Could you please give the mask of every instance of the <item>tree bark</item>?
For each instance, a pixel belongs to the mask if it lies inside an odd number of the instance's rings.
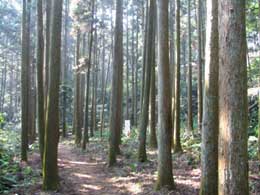
[[[182,151],[182,149],[180,139],[180,62],[181,64],[180,59],[181,56],[180,51],[180,0],[176,0],[176,42],[175,40],[176,46],[176,57],[175,76],[175,95],[174,102],[175,100],[174,108],[175,106],[174,112],[175,110],[174,119],[174,124],[173,145],[174,153],[177,153]]]
[[[202,126],[201,167],[202,174],[201,177],[201,183],[200,194],[203,195],[209,195],[207,194],[218,195],[218,162],[218,122],[219,124],[218,115],[218,76],[219,72],[218,67],[219,67],[218,42],[218,0],[207,0],[207,28],[206,47],[205,80],[204,103],[204,113]]]
[[[146,59],[148,44],[148,34],[149,12],[149,0],[145,0],[144,3],[145,9],[145,13],[143,17],[144,23],[143,41],[143,46],[142,63],[142,83],[141,93],[140,108],[142,112],[142,110],[144,99],[145,82],[146,76],[146,67],[147,61],[146,63],[147,57]]]
[[[153,38],[152,52],[151,61],[151,73],[150,92],[150,132],[149,143],[151,148],[157,148],[157,144],[156,127],[156,84],[155,65],[156,65],[155,58],[155,34],[154,35]],[[156,29],[156,15],[155,13],[154,26],[154,34]],[[156,4],[156,2],[154,3]],[[154,6],[156,7],[156,5]]]
[[[122,0],[116,0],[116,18],[115,33],[114,56],[113,62],[112,85],[112,97],[111,102],[110,125],[109,148],[109,166],[113,166],[116,162],[116,156],[119,152],[119,148],[121,127],[122,103],[122,91],[123,63],[123,4]]]
[[[76,82],[75,87],[75,94],[74,98],[75,104],[74,110],[75,109],[74,113],[75,115],[75,122],[74,120],[75,126],[75,143],[78,147],[81,143],[82,135],[80,117],[81,119],[81,115],[80,108],[81,110],[80,97],[81,92],[80,87],[80,82],[81,78],[80,71],[76,69],[75,72],[75,76]],[[77,30],[76,51],[76,67],[80,66],[79,65],[80,51],[80,40],[81,34],[79,29]]]
[[[90,82],[90,73],[92,57],[93,36],[93,26],[94,22],[95,4],[95,0],[92,0],[91,4],[92,8],[92,13],[91,17],[92,17],[91,23],[90,36],[89,44],[89,48],[88,53],[89,51],[87,65],[86,80],[87,82],[85,92],[86,93],[85,98],[85,110],[84,127],[84,133],[83,138],[82,149],[85,150],[86,148],[86,143],[90,142],[89,141],[89,135],[88,131],[89,121],[89,100]]]
[[[23,5],[22,26],[22,54],[21,59],[22,57],[21,78],[21,83],[22,93],[21,91],[22,97],[22,121],[21,142],[21,160],[26,161],[27,161],[28,138],[28,134],[29,128],[28,130],[29,124],[28,116],[29,114],[29,69],[30,71],[29,65],[30,67],[29,59],[30,53],[29,55],[30,41],[30,37],[29,35],[30,29],[28,21],[28,12],[30,8],[30,5],[31,1],[29,0],[23,0]]]
[[[37,94],[37,100],[38,110],[37,108],[38,114],[38,123],[39,141],[39,145],[41,158],[43,161],[44,141],[45,128],[44,111],[44,91],[43,84],[44,86],[43,79],[43,75],[44,55],[44,46],[43,27],[43,23],[42,4],[42,0],[38,0],[37,3],[37,53],[37,85],[38,83],[37,88],[38,89]]]
[[[50,46],[50,53],[52,54],[50,57],[50,86],[48,95],[48,99],[46,119],[45,142],[44,154],[43,169],[43,190],[57,190],[59,184],[58,169],[57,159],[58,155],[59,126],[59,86],[60,80],[61,46],[61,39],[62,17],[62,0],[52,0],[52,8]]]
[[[147,160],[146,149],[146,140],[147,128],[149,116],[149,105],[150,91],[151,71],[151,67],[153,66],[152,62],[153,44],[155,34],[154,31],[154,25],[155,5],[155,0],[149,0],[149,8],[148,12],[149,16],[147,21],[148,25],[147,34],[147,45],[143,46],[148,48],[144,49],[146,51],[145,58],[145,70],[144,77],[145,75],[144,84],[143,99],[140,125],[139,141],[138,154],[138,158],[139,162],[144,162]]]
[[[198,100],[198,128],[199,132],[201,130],[203,111],[203,104],[202,80],[202,49],[201,32],[201,5],[201,0],[197,0],[197,24],[198,42],[198,57],[197,61],[198,71],[198,84],[197,88]]]
[[[45,47],[44,66],[44,81],[45,99],[45,113],[46,115],[47,103],[48,90],[49,84],[49,77],[50,73],[49,68],[50,44],[50,34],[51,12],[51,8],[52,0],[45,0],[46,12],[45,27],[46,25],[45,36]]]
[[[247,119],[248,115],[247,98],[247,74],[246,51],[246,36],[245,13],[245,0],[220,0],[218,5],[219,17],[219,131],[218,166],[218,194],[239,195],[249,195],[248,176],[248,164],[247,141]]]
[[[135,75],[135,69],[137,65],[133,65],[135,64],[135,58],[134,45],[135,47],[134,42],[135,37],[134,34],[134,28],[132,28],[132,34],[131,38],[132,36],[131,51],[132,58],[131,65],[131,73],[132,81],[131,79],[132,93],[132,99],[131,104],[132,102],[131,117],[131,124],[132,126],[136,126],[136,100],[137,100],[136,96],[135,81],[135,77],[138,75]],[[134,19],[132,25],[133,27],[134,25]]]
[[[259,103],[258,110],[258,158],[260,161],[260,92],[259,90],[258,99],[259,99],[258,102],[259,102],[258,105]],[[259,37],[259,41],[260,39],[260,19],[259,21],[260,17],[260,10],[259,8],[258,14],[259,28],[258,26],[259,30],[258,35]],[[260,9],[260,0],[258,0],[258,6]],[[259,86],[260,84],[260,79],[259,81]]]
[[[63,74],[63,79],[62,77],[63,85],[63,90],[64,90],[62,94],[63,105],[62,108],[62,136],[65,138],[67,135],[66,118],[67,120],[67,88],[68,90],[67,86],[68,62],[68,53],[67,55],[68,49],[68,34],[69,16],[69,0],[66,0],[65,3],[65,19],[64,26],[64,42],[63,61],[63,69],[64,67]]]
[[[158,50],[158,111],[158,115],[159,120],[158,129],[158,169],[157,183],[156,188],[159,189],[163,187],[166,187],[170,189],[174,188],[174,184],[172,170],[171,144],[172,136],[171,108],[171,95],[169,87],[171,86],[170,83],[169,53],[168,42],[168,0],[158,0],[157,13]]]
[[[127,16],[126,21],[127,19],[126,29],[127,27],[126,32],[127,30],[126,35],[126,120],[129,120],[129,27],[128,29],[129,24],[128,13],[127,11]]]
[[[192,35],[191,26],[191,0],[188,0],[188,90],[187,88],[188,96],[188,127],[187,127],[189,132],[191,132],[193,129],[193,117],[192,100],[192,50],[191,33]]]

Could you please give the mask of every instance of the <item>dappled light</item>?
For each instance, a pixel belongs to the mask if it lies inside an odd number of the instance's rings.
[[[84,179],[88,179],[92,178],[92,176],[84,174],[76,173],[73,174],[73,175],[80,178]]]

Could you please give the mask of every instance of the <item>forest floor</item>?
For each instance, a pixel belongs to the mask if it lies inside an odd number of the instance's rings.
[[[184,147],[184,153],[173,155],[173,170],[175,185],[175,191],[168,191],[164,189],[158,192],[154,192],[154,186],[156,179],[157,155],[157,150],[148,149],[148,157],[149,161],[145,163],[137,163],[136,158],[136,151],[137,145],[136,141],[132,139],[128,139],[123,142],[121,149],[122,155],[119,156],[117,166],[110,168],[107,165],[107,141],[102,141],[99,139],[93,139],[88,145],[86,151],[82,151],[80,148],[76,148],[72,139],[68,139],[59,143],[59,165],[60,187],[59,191],[52,193],[45,193],[41,191],[41,180],[39,179],[35,184],[25,188],[22,187],[13,191],[13,194],[26,195],[146,195],[176,195],[194,195],[199,194],[200,177],[199,156],[198,148],[200,144],[193,143],[191,148]],[[251,194],[260,195],[260,167],[258,162],[250,162],[250,184]],[[31,153],[29,163],[33,170],[40,172],[40,158],[38,153]]]

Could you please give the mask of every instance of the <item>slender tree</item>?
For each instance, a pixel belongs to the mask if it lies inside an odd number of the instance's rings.
[[[202,123],[203,103],[202,84],[202,43],[201,34],[202,36],[201,29],[201,8],[202,10],[201,6],[202,6],[201,0],[197,0],[197,25],[198,43],[198,57],[197,61],[198,71],[198,78],[197,80],[198,84],[197,88],[198,100],[198,129],[200,132]]]
[[[193,117],[192,100],[192,51],[191,34],[192,36],[191,27],[191,0],[188,0],[188,90],[187,88],[188,96],[188,123],[187,127],[189,132],[193,130]]]
[[[97,28],[95,28],[94,31],[94,44],[93,59],[92,77],[92,95],[91,112],[91,121],[90,132],[90,136],[93,137],[94,135],[94,131],[96,131],[96,107],[97,87],[97,83],[98,65],[98,39]],[[96,18],[95,16],[94,21]]]
[[[170,78],[169,59],[168,36],[168,0],[158,0],[157,13],[158,50],[158,112],[158,116],[159,120],[158,129],[158,172],[156,188],[159,189],[163,187],[167,187],[171,189],[174,187],[173,175],[172,170],[171,146],[172,136],[171,110],[171,101]]]
[[[146,63],[147,65],[146,59],[148,44],[148,34],[149,16],[149,0],[144,0],[143,3],[143,12],[142,16],[143,24],[143,44],[144,44],[142,52],[143,52],[142,57],[142,78],[141,93],[141,97],[140,104],[141,102],[140,108],[142,111],[142,108],[144,100],[144,93],[145,88],[146,70]]]
[[[246,0],[219,0],[218,8],[219,14],[219,96],[219,122],[218,173],[218,194],[239,195],[249,195],[248,176],[248,164],[247,141],[247,119],[248,115],[247,94],[247,74],[246,51],[246,37],[245,14],[246,10],[245,6]]]
[[[153,46],[152,44],[151,69],[151,74],[150,93],[150,132],[149,143],[151,148],[157,148],[157,144],[156,125],[156,83],[155,66],[156,62],[155,61],[155,36],[153,36],[153,42],[152,40]],[[155,13],[154,26],[154,32],[156,35],[156,13]],[[155,2],[155,12],[156,12],[156,0]]]
[[[50,34],[51,12],[51,1],[53,0],[45,0],[45,11],[46,9],[45,18],[45,45],[44,50],[45,48],[44,57],[44,81],[45,99],[45,113],[46,115],[47,103],[47,99],[49,83],[49,68],[50,44]]]
[[[86,61],[87,65],[86,80],[87,84],[86,85],[85,94],[86,92],[85,99],[85,110],[84,127],[84,132],[83,136],[82,149],[85,150],[86,148],[86,143],[90,142],[89,141],[88,127],[89,123],[89,100],[90,82],[90,75],[92,56],[93,37],[93,28],[94,22],[95,0],[92,0],[91,5],[92,3],[92,8],[91,23],[91,27],[89,36],[90,36],[89,44],[88,57],[88,61]]]
[[[58,169],[57,159],[58,155],[59,126],[59,92],[60,72],[61,50],[61,42],[62,14],[62,10],[63,0],[52,0],[52,13],[51,22],[50,51],[52,55],[50,57],[50,86],[48,95],[48,99],[46,119],[45,142],[44,148],[43,171],[43,190],[57,190],[59,184]]]
[[[126,120],[129,120],[129,22],[128,11],[127,9],[126,24]]]
[[[62,113],[62,136],[65,137],[67,136],[66,120],[67,116],[67,84],[68,66],[68,34],[69,28],[68,30],[69,20],[69,6],[70,2],[71,1],[67,0],[65,2],[65,7],[64,26],[64,40],[63,59],[63,72],[62,77],[63,87],[62,102],[63,100]]]
[[[258,109],[258,158],[260,161],[260,109]],[[258,96],[258,104],[259,104],[258,108],[260,108],[260,91],[257,93],[259,93]],[[259,30],[258,35],[259,33],[258,37],[259,35],[259,41],[260,39],[260,20],[258,20],[259,22]],[[260,19],[260,9],[259,10],[258,15],[258,19]],[[260,0],[258,0],[258,7],[260,8]],[[260,78],[259,80],[259,85],[260,83]]]
[[[140,55],[139,52],[139,40],[140,42],[139,35],[140,30],[139,23],[139,16],[138,11],[136,15],[135,23],[134,25],[136,26],[135,33],[135,42],[136,40],[135,49],[135,62],[134,60],[135,66],[135,83],[134,81],[135,87],[134,86],[135,92],[135,106],[134,110],[135,118],[135,126],[137,126],[138,120],[138,109],[141,109],[141,105],[142,95],[139,99],[138,97],[142,92],[143,91],[139,90],[138,84],[139,78],[140,80],[142,79],[138,77],[139,73],[138,73],[140,69],[139,68],[139,64],[138,60]],[[138,102],[139,100],[140,104],[138,104]]]
[[[170,11],[169,13],[171,14],[169,18],[170,26],[169,32],[170,32],[169,36],[170,40],[170,48],[169,46],[170,52],[170,59],[169,57],[170,62],[170,66],[171,76],[170,74],[171,80],[171,88],[172,106],[172,132],[174,132],[174,128],[175,112],[175,75],[176,57],[175,47],[176,27],[176,4],[175,6],[176,2],[175,0],[169,2],[170,6]]]
[[[205,74],[204,108],[204,112],[202,128],[202,142],[201,165],[202,173],[201,178],[201,182],[200,195],[207,195],[209,194],[216,195],[218,194],[217,186],[218,180],[218,171],[217,173],[218,165],[218,125],[218,65],[219,61],[218,54],[218,0],[207,0],[207,16],[206,51]]]
[[[23,5],[22,24],[22,53],[21,60],[22,58],[21,77],[21,83],[22,93],[21,91],[22,97],[22,121],[21,142],[21,160],[26,161],[27,161],[28,136],[28,132],[29,122],[28,118],[29,112],[29,101],[28,103],[29,97],[29,70],[30,62],[29,58],[30,54],[29,52],[30,46],[30,35],[29,37],[30,27],[28,22],[28,18],[31,0],[23,0]]]
[[[151,73],[151,77],[150,102],[150,135],[149,139],[150,147],[153,148],[157,148],[157,144],[156,127],[156,117],[155,113],[156,101],[156,88],[155,81],[156,83],[155,68],[155,37],[154,35],[154,39],[152,42],[153,44],[152,49],[153,47],[152,56]],[[154,34],[155,32],[155,24],[154,26]],[[156,18],[156,13],[155,16]],[[154,21],[155,23],[155,20]]]
[[[116,156],[119,152],[119,148],[121,127],[122,103],[122,88],[123,66],[123,5],[122,0],[116,0],[116,17],[115,30],[114,41],[115,39],[114,46],[113,66],[112,79],[112,89],[110,121],[110,125],[109,148],[109,166],[113,166],[116,162]]]
[[[149,116],[149,106],[151,75],[151,69],[153,61],[152,62],[153,46],[153,40],[154,40],[153,36],[155,36],[154,29],[154,25],[155,5],[155,0],[149,0],[149,15],[148,19],[147,44],[145,47],[147,46],[146,50],[145,48],[146,53],[145,58],[146,58],[145,63],[145,75],[143,97],[142,111],[141,116],[140,127],[139,140],[138,155],[138,159],[141,163],[147,160],[146,149],[146,135]]]
[[[37,95],[37,100],[38,110],[37,108],[38,114],[38,123],[39,141],[39,145],[41,157],[43,160],[44,140],[45,123],[44,116],[44,90],[43,75],[44,55],[44,46],[43,27],[43,21],[42,4],[42,0],[38,0],[37,3],[37,63],[37,88],[38,90]]]
[[[174,107],[174,112],[175,110],[174,119],[174,132],[173,139],[174,137],[173,144],[174,152],[177,153],[182,151],[182,149],[180,139],[180,55],[181,57],[180,48],[180,0],[176,0],[175,4],[176,6],[176,31],[176,42],[175,40],[176,46],[176,57],[175,76],[175,95],[174,102],[175,100]]]
[[[76,48],[76,57],[75,63],[76,61],[75,67],[76,65],[75,76],[75,81],[76,79],[75,88],[75,102],[74,106],[75,104],[74,110],[75,108],[74,114],[75,114],[74,118],[75,136],[75,144],[79,146],[81,142],[82,137],[81,124],[81,120],[80,122],[81,117],[81,113],[80,111],[81,107],[80,96],[81,92],[80,88],[80,84],[81,76],[79,68],[80,66],[79,58],[80,58],[80,41],[81,34],[80,29],[77,29],[77,33]]]
[[[132,34],[131,39],[132,37],[131,50],[132,59],[131,64],[131,77],[132,95],[132,105],[131,112],[132,110],[131,117],[131,122],[132,126],[136,126],[136,119],[137,121],[136,110],[137,99],[136,96],[136,79],[137,75],[135,73],[137,68],[137,64],[135,64],[135,46],[134,42],[135,38],[135,30],[136,29],[132,28]],[[132,26],[134,26],[134,20],[132,20]]]

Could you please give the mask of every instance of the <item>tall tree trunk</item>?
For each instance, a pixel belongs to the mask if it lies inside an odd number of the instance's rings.
[[[102,34],[102,57],[101,74],[101,99],[102,103],[101,101],[102,106],[100,116],[100,136],[102,139],[103,135],[103,129],[102,125],[104,118],[104,110],[105,94],[105,84],[106,80],[105,67],[105,58],[106,54],[105,49],[105,41],[104,34]],[[102,12],[103,14],[103,9]]]
[[[129,120],[129,24],[128,13],[127,11],[127,16],[126,21],[127,19],[126,30],[126,120]]]
[[[257,104],[259,104],[258,109],[258,158],[260,161],[260,92],[259,90],[258,99],[259,103]],[[258,11],[258,18],[259,24],[258,29],[259,27],[258,37],[259,35],[258,40],[260,40],[260,9]],[[260,0],[258,0],[258,7],[260,8]],[[259,80],[259,86],[260,84],[260,78]]]
[[[89,141],[88,127],[89,125],[89,100],[90,82],[90,73],[92,57],[93,36],[94,15],[95,13],[95,0],[92,0],[92,13],[91,18],[92,16],[91,24],[90,35],[89,44],[89,48],[88,53],[89,51],[87,65],[86,80],[87,82],[85,92],[86,93],[85,98],[85,110],[84,127],[84,133],[83,138],[82,149],[85,150],[86,148],[86,143],[90,142]]]
[[[147,58],[146,57],[147,53],[148,37],[148,32],[149,10],[149,0],[144,0],[145,10],[145,16],[144,14],[145,21],[143,18],[144,22],[144,26],[143,41],[143,46],[142,63],[142,84],[141,92],[140,109],[142,113],[142,109],[144,98],[145,83],[146,75],[146,62]]]
[[[175,40],[176,48],[176,57],[175,76],[175,95],[174,102],[175,100],[174,112],[175,110],[174,119],[174,127],[173,144],[174,152],[177,153],[182,151],[182,149],[180,139],[180,62],[181,64],[180,59],[181,56],[180,51],[180,0],[176,0],[176,25],[176,42]]]
[[[176,62],[175,43],[176,45],[175,40],[176,33],[175,35],[176,23],[176,15],[175,11],[176,7],[176,1],[174,0],[169,2],[170,4],[170,13],[172,13],[170,19],[169,18],[170,24],[170,36],[169,34],[170,40],[170,66],[171,76],[170,74],[171,80],[171,88],[172,106],[172,132],[174,132],[174,128],[175,112],[175,70]]]
[[[248,115],[247,90],[247,74],[246,51],[246,43],[245,6],[246,0],[219,0],[219,4],[218,8],[219,14],[219,92],[219,131],[218,166],[218,194],[239,195],[249,195],[248,176],[248,164],[247,141],[247,119]]]
[[[188,131],[192,131],[193,129],[193,117],[192,100],[192,50],[191,33],[192,35],[191,26],[191,0],[188,0],[188,90],[187,88],[188,96]]]
[[[9,90],[10,97],[9,106],[8,105],[9,109],[9,117],[8,117],[11,122],[13,119],[14,112],[13,111],[14,106],[13,105],[13,98],[14,100],[13,96],[14,82],[14,68],[13,64],[14,62],[14,58],[12,55],[12,67],[11,65],[10,70],[11,68],[9,77],[10,79],[9,88],[10,92]]]
[[[258,93],[258,109],[259,107],[258,114],[258,158],[260,161],[260,90]]]
[[[80,105],[79,109],[79,113],[80,117],[79,120],[79,124],[81,131],[81,135],[82,133],[82,129],[84,125],[84,107],[85,91],[85,75],[82,74],[80,70],[79,77],[80,75],[80,100],[79,105]]]
[[[147,160],[146,149],[146,140],[147,128],[149,116],[149,105],[150,91],[151,71],[152,62],[153,44],[155,34],[154,31],[154,25],[155,5],[155,0],[149,0],[149,12],[148,10],[149,16],[147,22],[147,37],[145,38],[147,41],[147,45],[143,46],[148,48],[144,49],[146,51],[145,58],[145,74],[144,72],[145,77],[144,82],[143,101],[141,109],[142,109],[141,115],[140,128],[139,139],[138,158],[139,162],[144,162]]]
[[[62,17],[62,0],[52,0],[52,8],[50,46],[50,53],[52,54],[50,57],[50,86],[48,95],[48,99],[46,119],[45,144],[44,152],[43,171],[43,190],[57,190],[59,184],[58,169],[57,159],[58,155],[59,126],[59,86],[60,80],[61,46],[61,39]]]
[[[81,116],[80,108],[81,110],[80,97],[81,92],[80,87],[80,82],[81,78],[80,71],[76,68],[75,73],[76,82],[75,95],[75,108],[74,106],[75,112],[74,110],[75,118],[75,122],[74,120],[75,126],[75,143],[78,147],[81,143],[82,135],[81,128],[81,124],[80,120]],[[79,28],[77,31],[77,35],[76,52],[76,67],[77,67],[79,67],[80,49],[80,40],[81,34]]]
[[[94,65],[92,73],[92,77],[93,81],[92,86],[92,100],[91,117],[91,121],[90,136],[93,137],[94,135],[94,131],[96,131],[97,130],[96,125],[96,99],[97,95],[96,93],[98,84],[97,86],[97,82],[98,66],[98,41],[97,28],[95,28],[94,39],[94,46],[95,44],[94,51],[94,57],[93,62]]]
[[[42,0],[38,0],[37,3],[37,15],[38,13],[37,20],[37,63],[37,90],[38,88],[37,95],[37,100],[38,110],[37,108],[38,114],[38,123],[39,141],[39,145],[41,158],[43,161],[44,141],[45,128],[44,111],[44,91],[43,84],[44,86],[43,79],[43,75],[44,55],[44,46],[43,27],[43,21],[42,4]]]
[[[110,66],[112,52],[112,48],[110,51],[109,59],[109,63],[107,68],[107,72],[106,73],[104,86],[103,90],[102,103],[101,119],[101,136],[102,138],[102,133],[104,129],[104,124],[105,120],[104,122],[105,118],[104,120],[105,115],[104,117],[105,105],[105,100],[107,95],[106,90],[109,76]]]
[[[4,68],[2,69],[1,82],[1,91],[0,96],[1,94],[0,101],[1,99],[0,104],[0,110],[1,114],[3,112],[4,102],[5,91],[5,87],[6,83],[5,85],[6,80],[7,66],[6,52],[3,52],[3,56]]]
[[[202,49],[201,32],[201,0],[197,0],[197,24],[198,42],[198,59],[197,63],[198,69],[198,85],[197,89],[198,99],[198,129],[200,132],[201,128],[202,122],[203,105],[202,82]]]
[[[205,80],[204,103],[204,113],[202,127],[202,141],[201,166],[202,172],[200,194],[203,195],[209,195],[207,194],[218,195],[217,185],[218,187],[218,162],[218,122],[218,73],[219,61],[218,48],[219,50],[218,43],[218,0],[207,0],[207,26],[206,49],[206,57],[207,55],[205,66]]]
[[[132,81],[131,79],[132,93],[132,99],[131,104],[132,102],[131,115],[131,124],[132,126],[136,126],[136,98],[135,81],[135,77],[138,75],[135,75],[135,68],[137,68],[137,64],[135,64],[135,54],[134,45],[135,47],[134,42],[135,38],[134,33],[134,28],[132,28],[132,35],[131,52],[132,57],[131,66],[131,77]],[[132,25],[133,27],[134,25],[134,19]]]
[[[46,119],[45,142],[44,148],[43,175],[43,190],[57,190],[59,184],[58,169],[58,152],[59,130],[59,94],[60,72],[61,50],[61,42],[62,4],[62,0],[56,0],[52,2],[52,15],[51,19],[50,50],[51,55],[50,56],[50,87],[48,93],[48,101]]]
[[[1,112],[4,112],[5,96],[6,90],[6,84],[7,80],[6,82],[7,68],[7,56],[5,56],[4,59],[5,59],[4,62],[4,66],[2,74],[1,90]],[[7,55],[6,53],[5,55]]]
[[[157,148],[157,144],[156,127],[156,83],[155,66],[156,62],[155,61],[155,39],[156,31],[155,33],[156,27],[156,15],[155,13],[154,24],[154,34],[152,43],[153,43],[152,47],[151,66],[151,73],[150,92],[150,132],[149,143],[151,148]],[[154,3],[156,4],[156,2]],[[155,6],[156,9],[156,5]],[[155,11],[156,13],[156,10]]]
[[[139,57],[139,21],[138,23],[139,19],[139,17],[137,13],[136,16],[136,38],[135,53],[136,51],[135,60],[135,97],[136,95],[135,100],[135,109],[134,107],[135,120],[136,124],[135,125],[137,128],[138,118],[138,97],[139,95],[137,94],[141,94],[141,91],[139,91],[138,84],[138,74],[139,70],[138,65],[139,65],[138,61]],[[139,99],[140,103],[139,106],[141,106],[141,98]],[[141,110],[141,107],[140,108]]]
[[[174,185],[172,170],[171,144],[172,140],[172,133],[171,110],[171,95],[170,91],[167,86],[171,86],[170,83],[169,53],[168,42],[168,0],[158,0],[157,12],[158,40],[158,105],[158,115],[159,120],[158,129],[158,173],[157,184],[156,188],[159,189],[163,187],[167,187],[171,189],[175,186]]]
[[[30,52],[29,54],[30,42],[30,35],[29,37],[30,28],[28,18],[28,14],[30,7],[31,0],[23,0],[23,5],[22,26],[22,57],[21,55],[22,61],[21,75],[22,81],[21,79],[22,97],[22,121],[21,142],[21,160],[26,161],[27,161],[28,136],[28,132],[29,122],[28,118],[29,112],[29,73],[30,67],[29,69],[30,63],[29,65],[30,59],[29,61]]]
[[[30,111],[29,115],[30,121],[30,126],[29,131],[30,129],[29,136],[29,143],[31,144],[35,142],[36,136],[36,81],[35,74],[36,76],[35,65],[37,65],[33,62],[31,63],[30,72],[31,76],[30,81],[30,96],[29,105]],[[33,53],[31,59],[32,59],[34,55]]]
[[[49,84],[49,77],[50,73],[49,69],[50,45],[50,34],[51,12],[51,8],[52,0],[45,0],[46,17],[45,22],[46,29],[45,32],[45,45],[44,49],[45,49],[44,55],[45,53],[44,60],[44,81],[45,99],[45,113],[46,115],[47,103],[48,90]]]
[[[122,90],[123,84],[122,86],[123,68],[123,4],[122,0],[116,0],[116,18],[115,33],[114,56],[113,62],[112,93],[111,106],[110,121],[110,125],[109,148],[109,166],[113,166],[116,162],[116,156],[119,152],[119,148],[121,127],[120,123],[123,121],[121,121],[122,109]]]
[[[64,30],[64,42],[63,61],[63,69],[64,67],[62,82],[63,80],[63,92],[62,97],[63,101],[62,112],[62,136],[65,137],[66,137],[67,133],[66,127],[67,109],[67,83],[68,61],[68,54],[67,56],[68,48],[67,50],[68,44],[68,34],[69,16],[69,0],[66,0],[65,3],[65,19]]]
[[[96,66],[97,49],[97,31],[95,28],[94,33],[94,47],[95,45],[93,52],[93,60],[92,77],[92,90],[91,107],[91,114],[90,131],[90,137],[92,137],[94,136],[95,124],[96,120],[95,111],[95,80],[96,70],[97,64]]]
[[[77,108],[76,110],[77,106],[76,92],[77,88],[77,78],[76,74],[77,76],[76,72],[72,72],[74,73],[73,76],[73,86],[74,84],[73,89],[73,109],[72,111],[73,115],[72,124],[72,134],[76,136],[76,114]],[[74,49],[75,50],[74,59],[74,67],[76,63],[77,51],[77,42],[76,45]]]

